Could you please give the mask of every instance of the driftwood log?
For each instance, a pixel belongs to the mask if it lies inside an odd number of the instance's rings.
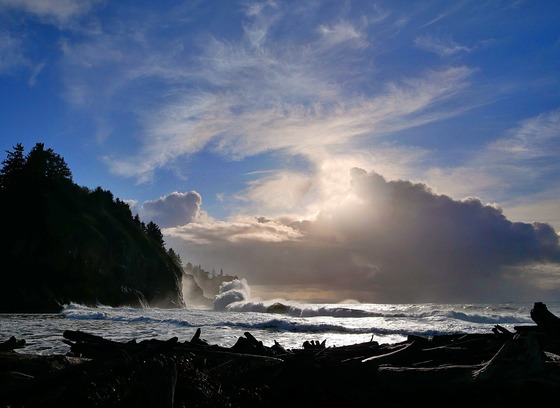
[[[0,353],[0,407],[273,407],[297,406],[400,407],[423,405],[442,407],[500,407],[535,406],[560,397],[560,359],[558,344],[560,321],[541,303],[535,303],[531,316],[536,325],[515,327],[515,333],[496,325],[490,333],[445,335],[428,338],[411,335],[403,342],[395,344],[379,344],[375,341],[339,347],[327,347],[325,342],[314,341],[304,343],[301,349],[286,349],[276,342],[269,348],[248,332],[229,348],[208,344],[197,330],[190,341],[180,342],[176,339],[118,342],[80,331],[64,331],[62,340],[70,346],[70,352],[64,356],[32,356],[12,351],[25,343],[10,338]]]
[[[7,340],[3,342],[0,343],[0,352],[11,351],[15,350],[16,349],[23,348],[25,345],[26,341],[22,339],[17,341],[16,337],[12,336]]]

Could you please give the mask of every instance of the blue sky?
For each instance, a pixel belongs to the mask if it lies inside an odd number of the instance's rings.
[[[555,298],[558,289],[560,210],[560,3],[553,1],[271,1],[265,2],[49,0],[0,0],[0,135],[4,151],[21,142],[28,150],[38,141],[65,157],[77,184],[108,189],[131,205],[146,220],[154,220],[165,230],[166,242],[180,253],[184,261],[246,277],[258,296],[318,300],[409,301],[462,300],[495,298],[535,300],[534,295]]]

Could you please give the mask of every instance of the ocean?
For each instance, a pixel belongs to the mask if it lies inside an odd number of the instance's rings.
[[[225,304],[216,304],[216,308],[189,307],[182,309],[133,308],[89,307],[76,304],[67,304],[59,314],[0,314],[0,342],[12,336],[26,340],[26,347],[19,352],[34,354],[65,354],[70,348],[63,341],[63,331],[68,330],[80,330],[118,341],[153,339],[166,340],[177,336],[180,342],[190,340],[199,327],[202,338],[213,344],[228,347],[234,345],[238,338],[249,332],[268,347],[276,341],[286,348],[301,348],[304,341],[325,341],[327,347],[347,345],[371,341],[382,343],[394,343],[406,340],[409,334],[428,337],[436,335],[459,333],[489,333],[496,324],[513,331],[515,325],[534,325],[529,313],[534,303],[464,304],[365,304],[361,303],[309,304],[281,301],[283,306],[276,309],[283,313],[271,313],[270,306],[279,301],[266,301],[246,299]],[[560,303],[546,303],[549,310],[560,317]]]

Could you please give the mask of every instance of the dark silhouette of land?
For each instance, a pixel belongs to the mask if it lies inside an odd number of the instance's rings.
[[[137,215],[133,216],[129,205],[101,187],[92,190],[74,183],[70,169],[62,157],[38,142],[26,155],[21,143],[8,150],[0,172],[0,201],[2,205],[2,225],[3,243],[0,247],[1,270],[0,299],[0,312],[57,312],[66,304],[73,302],[89,305],[184,307],[181,284],[183,271],[174,252],[166,249],[160,228],[153,222],[145,224]]]

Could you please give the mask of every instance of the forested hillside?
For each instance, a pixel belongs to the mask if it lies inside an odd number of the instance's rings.
[[[152,222],[145,225],[137,215],[133,216],[129,206],[110,192],[99,187],[93,190],[74,184],[70,170],[62,157],[38,142],[27,155],[20,143],[8,152],[0,172],[0,201],[2,205],[2,233],[4,237],[0,252],[1,260],[0,311],[44,312],[60,310],[63,305],[69,302],[88,304],[175,307],[183,306],[181,283],[182,269],[166,249],[159,226]]]

